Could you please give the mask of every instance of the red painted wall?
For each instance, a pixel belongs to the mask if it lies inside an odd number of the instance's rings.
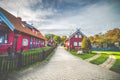
[[[75,36],[73,36],[70,40],[70,48],[72,49],[81,48],[81,46],[74,46],[74,42],[82,42],[83,38],[84,37],[80,38],[75,38]]]
[[[65,48],[68,49],[69,49],[69,41],[67,40],[64,45]]]
[[[14,38],[14,32],[10,30],[8,30],[8,38],[7,43],[4,44],[0,44],[0,53],[7,53],[7,48],[10,47],[12,52],[13,50],[13,44],[14,40],[13,42]],[[5,33],[4,32],[4,34],[5,34]],[[1,33],[1,35],[2,35],[2,34]]]
[[[50,40],[49,39],[48,44],[52,46],[55,45],[55,41],[54,40]]]
[[[25,35],[21,34],[18,35],[17,45],[17,49],[18,53],[21,49],[22,47],[23,49],[24,50],[29,50],[30,48],[30,36]],[[28,45],[27,46],[23,46],[23,39],[27,39],[28,41]]]
[[[6,44],[0,44],[0,53],[7,53],[7,48],[10,47],[12,52],[16,51],[14,50],[17,49],[17,52],[20,52],[21,48],[23,48],[23,50],[29,50],[30,48],[30,36],[20,33],[21,34],[15,33],[13,31],[9,30],[8,33],[8,40]],[[33,37],[32,39],[33,43],[32,41],[32,46],[33,48],[37,48],[44,47],[45,46],[45,41],[40,39],[38,39],[37,38],[38,42],[37,44],[36,42],[36,38]],[[28,44],[29,45],[25,46],[22,45],[23,39],[27,39],[28,40]],[[16,34],[18,36],[17,41],[17,45],[15,44]],[[41,42],[44,42],[44,43],[42,46]],[[1,33],[0,35],[2,35]],[[16,46],[17,46],[17,47],[16,48]]]
[[[69,47],[70,49],[74,49],[77,50],[81,49],[81,46],[79,44],[79,42],[83,43],[82,42],[84,36],[79,33],[79,32],[75,34],[71,37],[70,36],[69,44],[70,42]],[[77,42],[77,45],[75,46],[74,47],[74,42]],[[77,37],[74,36],[77,35]],[[81,37],[78,36],[81,35]]]

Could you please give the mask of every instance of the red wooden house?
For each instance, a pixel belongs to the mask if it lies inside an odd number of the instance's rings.
[[[10,48],[10,51],[14,53],[19,52],[20,52],[21,49],[25,50],[29,50],[30,49],[44,47],[45,45],[45,37],[33,26],[24,21],[22,21],[22,19],[18,17],[16,17],[5,10],[1,8],[0,9],[0,53],[7,53],[7,49]]]
[[[68,49],[73,50],[77,50],[81,49],[82,43],[82,42],[84,35],[78,28],[76,32],[75,32],[71,35],[70,36],[65,42],[65,47]]]
[[[48,46],[52,46],[56,45],[56,41],[51,37],[48,41]]]

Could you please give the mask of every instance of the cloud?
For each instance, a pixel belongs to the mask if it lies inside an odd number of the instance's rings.
[[[88,35],[93,35],[101,32],[103,33],[107,30],[118,27],[120,26],[120,19],[119,21],[120,17],[118,13],[117,15],[113,10],[114,8],[112,7],[114,6],[106,3],[96,3],[96,4],[85,6],[87,7],[83,7],[82,11],[80,8],[80,10],[76,9],[79,11],[75,14],[67,15],[68,14],[63,14],[62,17],[55,19],[53,19],[57,22],[52,22],[53,20],[51,22],[53,23],[49,24],[48,29],[49,27],[52,28],[60,28],[58,27],[64,28],[68,28],[66,29],[70,30],[71,27],[71,30],[75,30],[78,27],[80,27],[83,32],[87,35],[90,36]],[[71,31],[66,31],[66,33],[70,33]],[[45,25],[44,25],[44,26],[48,27]]]
[[[68,35],[72,32],[76,30],[76,28],[81,28],[81,31],[87,35],[87,36],[96,34],[97,33],[104,32],[107,30],[120,26],[120,16],[119,4],[120,4],[118,0],[114,1],[115,0],[34,0],[36,1],[32,0],[1,0],[0,2],[0,6],[16,16],[18,16],[22,17],[22,19],[31,23],[44,34],[48,33],[52,33],[60,35]]]

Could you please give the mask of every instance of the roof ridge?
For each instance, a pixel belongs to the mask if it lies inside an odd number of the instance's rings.
[[[71,39],[74,35],[75,34],[78,32],[81,32],[79,33],[83,36],[85,36],[80,30],[79,28],[79,30],[77,29],[74,33],[70,35],[69,39]]]
[[[34,33],[33,32],[29,27],[23,27],[22,23],[23,24],[24,23],[20,20],[17,20],[19,19],[7,11],[0,7],[0,12],[4,14],[4,15],[11,23],[15,28],[16,31],[18,31],[22,32],[26,34],[28,34],[32,36],[34,36],[38,38],[44,39],[45,41],[45,38],[41,33],[40,31],[34,27],[34,29],[36,29],[36,31],[37,31],[41,34],[37,34],[37,35]]]

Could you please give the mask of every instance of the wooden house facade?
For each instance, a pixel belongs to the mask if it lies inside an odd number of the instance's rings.
[[[55,46],[56,44],[56,42],[52,37],[48,40],[47,45],[50,46]]]
[[[78,29],[77,28],[76,32],[75,32],[71,35],[69,37],[65,42],[65,45],[66,49],[75,50],[80,50],[82,45],[82,41],[84,37],[84,34]]]
[[[0,53],[7,53],[8,47],[10,50],[10,52],[20,52],[21,49],[25,50],[29,50],[30,49],[44,47],[45,45],[45,37],[41,34],[39,30],[38,30],[33,26],[24,21],[22,21],[22,19],[18,17],[16,17],[2,8],[0,8]]]

